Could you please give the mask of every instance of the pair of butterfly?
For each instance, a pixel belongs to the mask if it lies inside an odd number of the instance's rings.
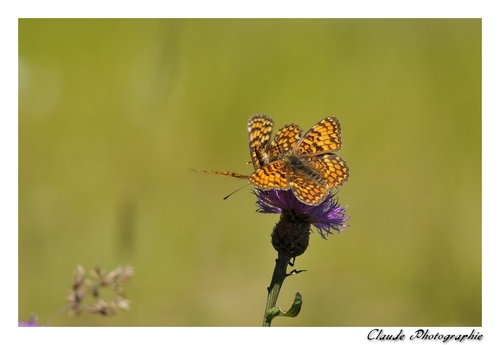
[[[331,190],[339,187],[348,180],[349,170],[345,161],[333,152],[341,150],[341,131],[340,124],[337,118],[333,116],[327,117],[319,122],[303,135],[300,127],[295,124],[286,125],[279,130],[271,142],[271,136],[275,121],[263,113],[251,116],[248,123],[249,146],[251,157],[255,170],[251,175],[244,175],[232,172],[195,170],[200,173],[207,173],[224,175],[247,180],[256,187],[263,190],[277,189],[282,190],[291,189],[293,193],[302,203],[314,206],[320,204]]]

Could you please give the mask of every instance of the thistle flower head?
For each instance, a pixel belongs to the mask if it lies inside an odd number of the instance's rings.
[[[257,197],[257,212],[262,213],[273,213],[280,214],[281,216],[273,231],[272,238],[272,244],[276,250],[290,257],[295,257],[300,255],[304,252],[308,245],[312,225],[317,228],[318,233],[325,239],[328,234],[332,234],[332,231],[343,232],[346,226],[345,222],[351,217],[345,214],[346,209],[338,205],[338,198],[334,195],[328,194],[324,201],[315,206],[308,205],[303,203],[296,198],[291,190],[265,190],[255,189],[254,193]]]
[[[19,321],[18,322],[18,327],[39,327],[39,325],[37,321],[37,317],[35,315],[31,315],[27,322]]]

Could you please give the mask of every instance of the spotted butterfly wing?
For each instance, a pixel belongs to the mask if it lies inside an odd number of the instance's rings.
[[[310,205],[317,205],[321,203],[326,197],[328,193],[328,185],[323,179],[317,178],[312,178],[311,174],[307,171],[299,169],[295,169],[292,167],[289,172],[289,184],[291,189],[293,193],[302,203]]]
[[[340,187],[348,180],[349,176],[349,169],[346,162],[339,156],[335,154],[325,154],[327,155],[322,155],[307,157],[306,160],[310,165],[314,171],[316,171],[327,184],[329,189],[335,189]]]
[[[335,152],[341,149],[342,144],[341,141],[341,130],[340,123],[336,117],[331,116],[322,120],[312,127],[300,140],[294,150],[294,153],[300,155],[316,155],[328,152]]]
[[[287,154],[294,149],[299,141],[302,137],[302,129],[298,125],[294,124],[290,124],[281,128],[276,134],[273,140],[269,151],[270,161],[281,159]]]
[[[285,190],[290,188],[289,183],[288,174],[289,168],[286,162],[279,160],[270,163],[256,170],[251,174],[249,178],[249,182],[258,188],[264,190],[274,189],[278,189]]]
[[[251,158],[255,169],[257,169],[269,163],[269,152],[271,138],[274,122],[270,117],[264,114],[257,114],[252,116],[251,116],[248,122],[248,139]]]

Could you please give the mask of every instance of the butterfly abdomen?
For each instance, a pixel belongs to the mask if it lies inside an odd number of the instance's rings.
[[[322,178],[310,165],[307,161],[303,160],[298,157],[294,155],[287,155],[284,159],[290,166],[290,167],[294,172],[295,175],[300,175],[305,176],[310,179],[320,182],[322,182]]]

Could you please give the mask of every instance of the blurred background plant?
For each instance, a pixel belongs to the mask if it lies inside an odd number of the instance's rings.
[[[82,265],[78,265],[74,275],[72,289],[67,296],[67,305],[38,325],[38,317],[32,313],[26,322],[19,321],[19,326],[50,326],[53,319],[65,312],[72,316],[80,316],[83,311],[104,316],[111,316],[116,314],[119,309],[130,311],[130,301],[123,298],[125,294],[123,287],[129,283],[133,273],[133,269],[130,265],[120,266],[108,273],[104,268],[103,270],[97,262],[95,268],[89,272],[90,277],[88,278],[85,270]],[[107,289],[113,292],[107,295],[102,292]],[[97,301],[93,303],[89,304],[90,297]]]
[[[121,262],[130,262],[139,277],[126,293],[134,303],[133,311],[101,319],[84,312],[79,318],[55,318],[51,325],[259,326],[275,255],[269,236],[279,216],[256,214],[255,198],[246,188],[223,202],[222,198],[245,183],[235,179],[190,173],[189,168],[251,172],[245,124],[252,113],[266,113],[274,119],[277,128],[293,122],[307,129],[326,116],[337,115],[342,125],[342,157],[348,162],[352,175],[339,194],[351,217],[347,231],[324,240],[316,234],[310,237],[310,249],[296,261],[295,268],[308,270],[286,283],[278,301],[287,308],[297,290],[308,299],[297,319],[277,318],[272,326],[476,326],[481,324],[481,19],[281,19],[173,19],[161,20],[19,19],[19,320],[24,320],[34,310],[42,320],[59,308],[68,283],[59,272],[70,272],[75,261],[87,266],[98,258],[104,267],[114,267]]]
[[[86,279],[86,270],[79,264],[74,275],[73,289],[67,296],[68,303],[67,308],[71,315],[79,316],[84,309],[91,313],[105,315],[113,315],[117,313],[118,308],[129,311],[130,307],[130,301],[123,298],[124,294],[123,285],[128,284],[133,274],[133,270],[131,266],[119,267],[109,272],[100,268],[99,264],[96,264],[95,268],[90,271],[90,279]],[[84,304],[85,296],[91,296],[98,299],[96,303],[90,304]],[[111,297],[103,297],[102,290],[107,288],[111,289],[114,293]]]

